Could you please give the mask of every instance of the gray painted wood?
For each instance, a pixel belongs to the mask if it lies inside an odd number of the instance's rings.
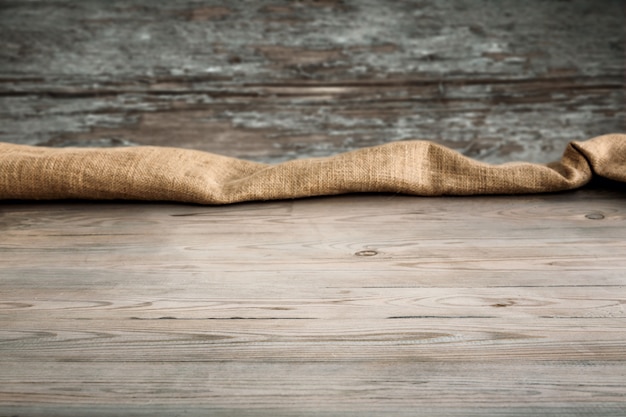
[[[423,1],[219,1],[215,0],[154,2],[147,0],[115,1],[4,1],[0,1],[0,141],[57,146],[110,146],[140,144],[182,146],[267,162],[310,156],[321,156],[395,140],[426,139],[437,141],[478,159],[494,163],[520,159],[545,163],[558,158],[568,140],[581,140],[609,132],[624,131],[624,10],[623,1],[465,1],[461,0]]]

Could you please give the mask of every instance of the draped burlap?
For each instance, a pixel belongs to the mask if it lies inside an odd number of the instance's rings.
[[[423,196],[534,193],[566,190],[584,186],[594,175],[626,183],[626,135],[612,134],[581,142],[570,142],[560,161],[545,165],[519,162],[500,165],[490,165],[475,161],[445,147],[426,141],[401,141],[345,153],[325,158],[295,160],[275,165],[268,165],[192,150],[162,147],[133,147],[100,149],[70,148],[59,149],[0,143],[0,199],[19,199],[38,200],[71,198],[86,199],[124,199],[190,202],[205,204],[224,204],[244,201],[281,199],[355,192],[393,192]]]

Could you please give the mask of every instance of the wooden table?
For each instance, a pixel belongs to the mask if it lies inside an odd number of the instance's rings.
[[[189,205],[109,202],[0,203],[0,415],[5,416],[170,416],[397,415],[496,416],[622,416],[626,414],[626,193],[618,187],[548,195],[445,198],[424,198],[395,195],[355,195],[214,207]]]

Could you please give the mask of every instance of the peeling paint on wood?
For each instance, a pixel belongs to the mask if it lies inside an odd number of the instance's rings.
[[[168,145],[199,149],[266,162],[276,162],[297,157],[320,156],[391,141],[414,139],[434,140],[480,160],[497,163],[520,159],[544,163],[559,158],[566,142],[626,130],[624,100],[624,7],[621,1],[588,2],[583,0],[534,2],[500,1],[296,1],[221,2],[216,0],[154,2],[146,0],[118,1],[0,1],[0,141],[59,146]]]

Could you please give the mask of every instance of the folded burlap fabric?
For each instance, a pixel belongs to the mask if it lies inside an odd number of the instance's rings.
[[[500,165],[490,165],[473,160],[442,146],[426,141],[410,141],[396,142],[323,158],[295,160],[275,165],[269,165],[192,150],[162,147],[134,147],[101,149],[67,148],[48,148],[0,143],[0,199],[123,199],[189,202],[205,204],[224,204],[244,201],[281,199],[355,192],[390,192],[426,196],[449,195],[508,194],[562,191],[584,186],[594,175],[626,183],[626,135],[612,134],[581,142],[570,142],[561,160],[547,165],[520,162]]]

